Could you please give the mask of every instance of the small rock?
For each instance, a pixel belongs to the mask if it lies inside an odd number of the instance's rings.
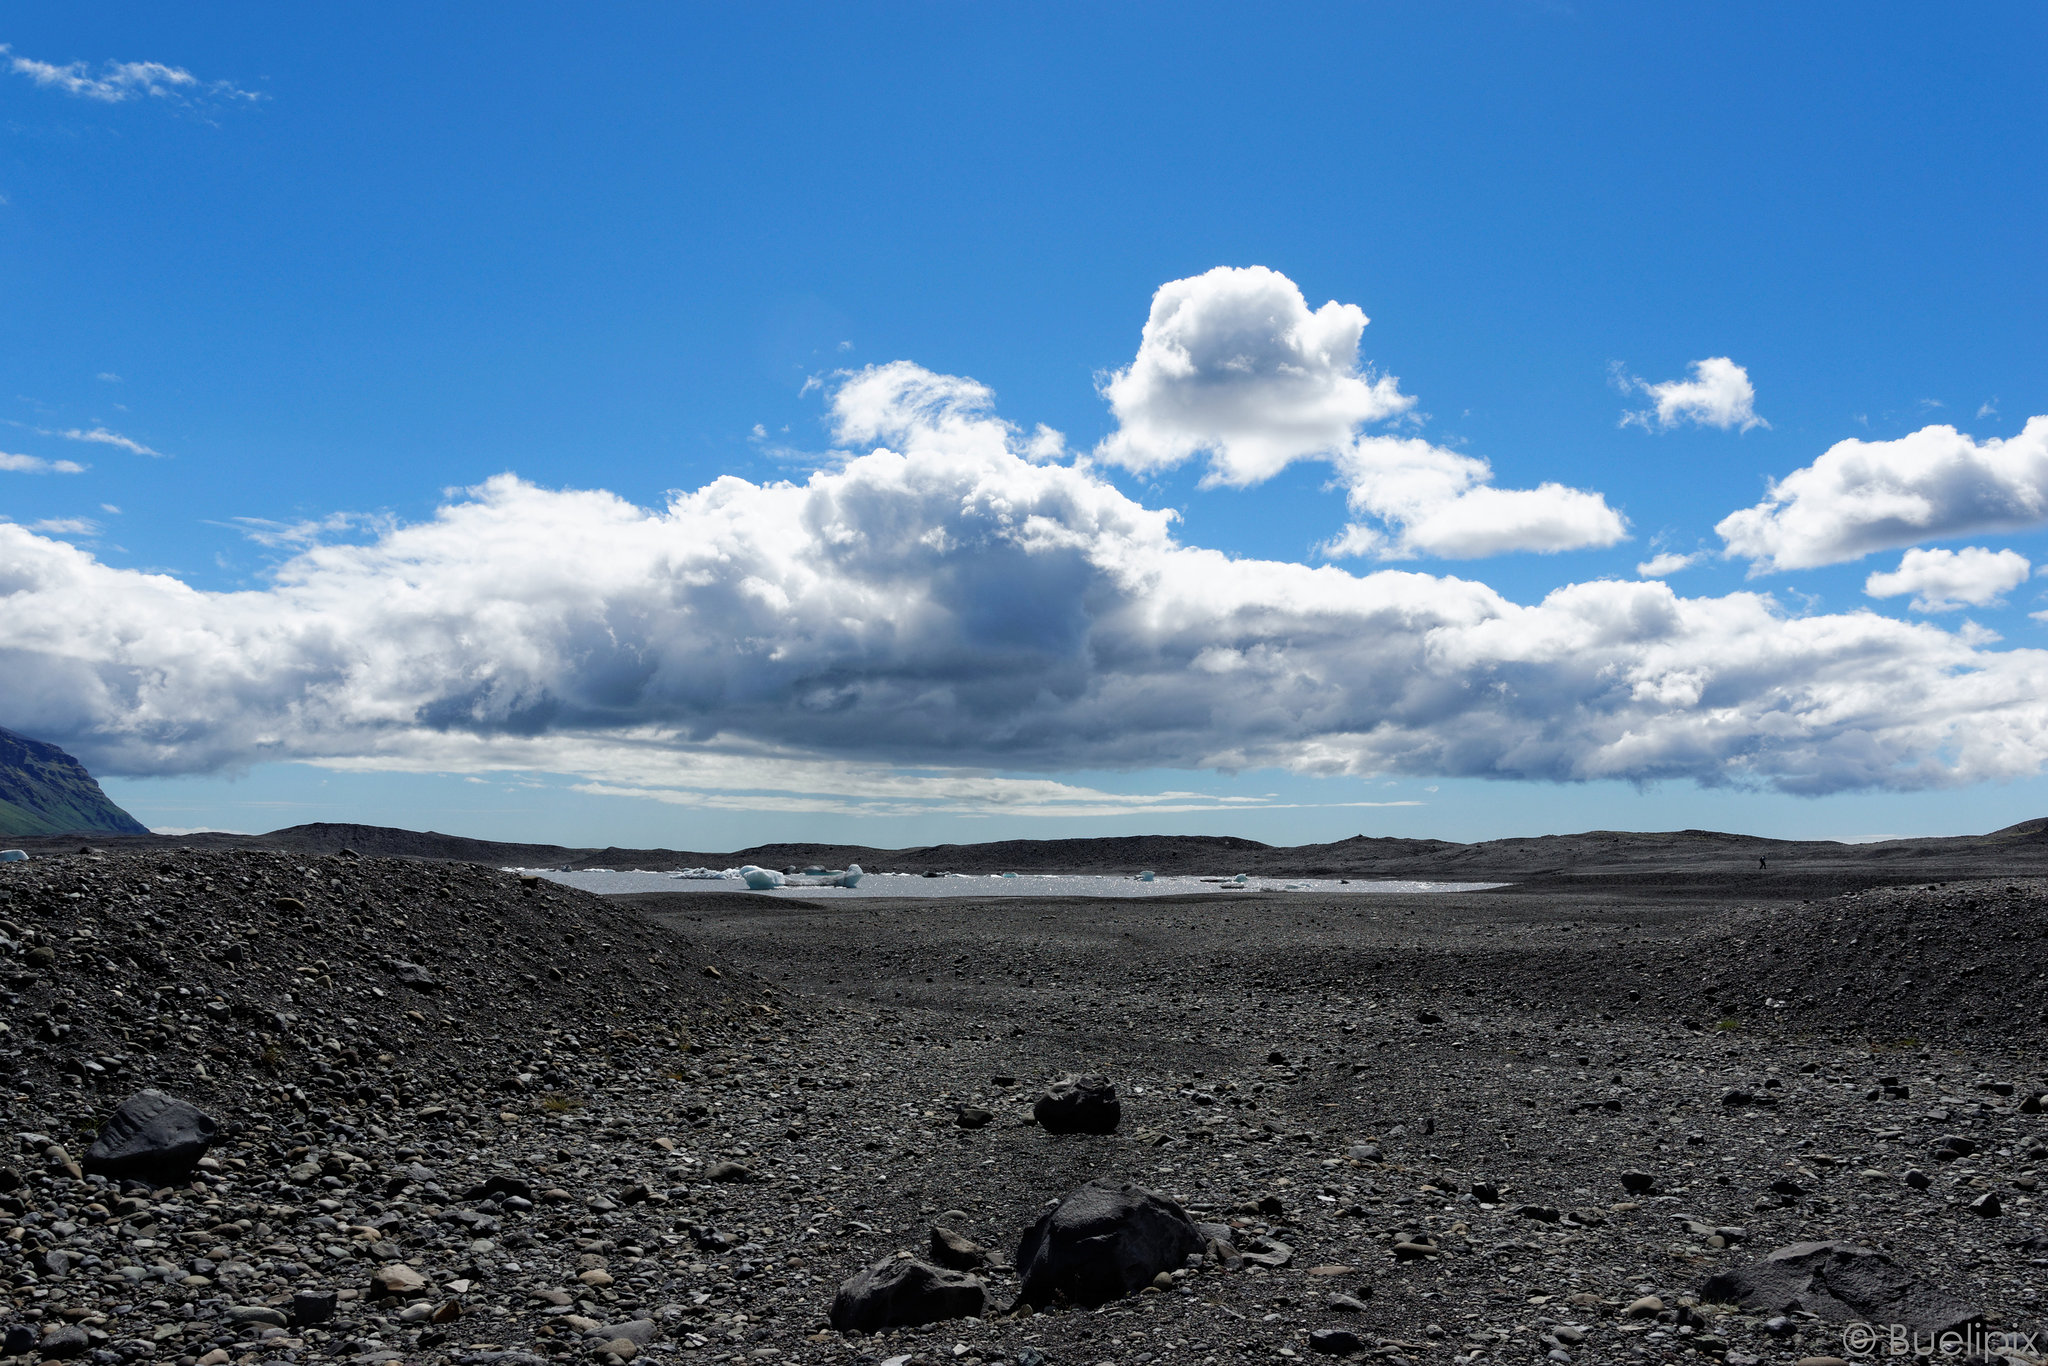
[[[1332,1293],[1325,1298],[1325,1306],[1332,1311],[1344,1313],[1363,1313],[1369,1308],[1362,1298],[1342,1293]]]
[[[1115,1086],[1104,1076],[1076,1075],[1063,1078],[1050,1086],[1034,1105],[1033,1115],[1039,1125],[1050,1133],[1106,1134],[1116,1131],[1121,1118],[1121,1106]]]
[[[979,1129],[988,1126],[995,1118],[993,1112],[979,1107],[962,1105],[956,1109],[955,1120],[956,1126],[965,1129]]]
[[[427,1287],[427,1281],[420,1273],[408,1265],[394,1262],[378,1268],[371,1276],[371,1291],[374,1298],[392,1298],[409,1297],[423,1292]]]
[[[1501,1192],[1496,1185],[1486,1182],[1475,1182],[1470,1187],[1470,1193],[1475,1201],[1482,1204],[1500,1204]]]
[[[1348,1329],[1334,1328],[1311,1330],[1308,1336],[1308,1344],[1314,1352],[1332,1355],[1348,1355],[1366,1350],[1368,1345],[1360,1335]]]
[[[1903,1175],[1903,1182],[1914,1190],[1927,1190],[1932,1184],[1932,1178],[1926,1173],[1918,1169],[1909,1169]]]
[[[1972,1213],[1985,1218],[1998,1217],[2002,1212],[2002,1202],[1996,1192],[1987,1192],[1969,1203],[1968,1207]]]
[[[988,1255],[986,1250],[960,1233],[946,1227],[933,1227],[930,1232],[930,1259],[936,1265],[954,1270],[967,1271],[977,1269],[987,1263]]]
[[[1653,1318],[1664,1311],[1665,1307],[1663,1300],[1656,1295],[1645,1295],[1631,1302],[1622,1311],[1623,1317],[1632,1319],[1643,1318]]]
[[[601,1268],[591,1268],[578,1273],[577,1280],[584,1285],[596,1288],[608,1287],[614,1283],[614,1278],[609,1272]]]
[[[73,1323],[49,1326],[44,1332],[37,1348],[45,1358],[59,1360],[69,1359],[83,1354],[91,1347],[91,1339],[86,1329]]]
[[[750,1168],[739,1163],[730,1161],[721,1161],[710,1168],[705,1175],[707,1179],[715,1182],[734,1183],[750,1183],[757,1180],[757,1174]]]
[[[1653,1174],[1637,1170],[1624,1171],[1620,1177],[1623,1188],[1633,1194],[1648,1194],[1654,1191],[1657,1181]]]
[[[1133,1184],[1097,1180],[1080,1187],[1037,1221],[1021,1240],[1015,1261],[1022,1280],[1019,1300],[1041,1308],[1058,1296],[1091,1307],[1138,1292],[1161,1272],[1181,1268],[1189,1254],[1204,1251],[1204,1238],[1176,1201]]]
[[[301,1289],[294,1293],[290,1314],[291,1323],[295,1326],[312,1326],[324,1323],[333,1318],[337,1304],[337,1293],[333,1290],[313,1290]]]
[[[226,1310],[221,1316],[224,1321],[237,1324],[257,1324],[282,1328],[287,1326],[287,1316],[281,1311],[269,1306],[253,1305],[232,1307]]]
[[[660,1335],[660,1327],[653,1319],[642,1318],[598,1327],[590,1331],[588,1335],[609,1342],[625,1339],[643,1347],[656,1340]]]
[[[834,1298],[828,1317],[832,1327],[842,1332],[873,1332],[983,1314],[986,1297],[985,1287],[979,1278],[912,1259],[892,1257],[869,1267],[843,1283]]]
[[[111,1177],[139,1179],[160,1187],[188,1176],[219,1134],[220,1126],[214,1118],[193,1105],[156,1090],[143,1090],[127,1098],[108,1118],[85,1153],[83,1169]]]

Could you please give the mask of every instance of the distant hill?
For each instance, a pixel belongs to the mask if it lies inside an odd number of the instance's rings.
[[[0,727],[0,837],[47,836],[86,832],[148,835],[149,829],[110,801],[86,768],[61,748]]]

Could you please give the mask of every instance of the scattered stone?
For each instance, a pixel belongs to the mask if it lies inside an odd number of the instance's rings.
[[[752,1183],[758,1179],[757,1173],[752,1169],[742,1164],[731,1161],[722,1161],[713,1165],[706,1173],[706,1178],[711,1181],[725,1183]]]
[[[1106,1134],[1114,1132],[1119,1125],[1122,1111],[1116,1088],[1107,1078],[1096,1075],[1073,1075],[1053,1083],[1034,1105],[1033,1115],[1040,1127],[1055,1134]]]
[[[1664,1301],[1656,1295],[1645,1295],[1632,1301],[1622,1311],[1623,1317],[1632,1319],[1653,1318],[1664,1312],[1665,1306]]]
[[[962,1105],[956,1109],[955,1120],[956,1126],[963,1129],[979,1129],[988,1126],[995,1118],[994,1113],[984,1108]]]
[[[1652,1193],[1656,1186],[1656,1179],[1653,1174],[1637,1170],[1631,1170],[1621,1173],[1621,1184],[1629,1193],[1640,1195]]]

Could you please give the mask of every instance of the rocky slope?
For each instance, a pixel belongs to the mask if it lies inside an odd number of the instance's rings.
[[[148,829],[108,799],[97,782],[77,760],[60,748],[0,727],[0,838],[28,835],[51,836],[83,831],[147,837]]]

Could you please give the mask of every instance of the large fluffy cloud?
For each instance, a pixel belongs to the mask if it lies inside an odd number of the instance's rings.
[[[1844,440],[1829,448],[1812,464],[1775,483],[1762,503],[1726,516],[1716,527],[1730,554],[1752,560],[1760,571],[1796,569],[1849,561],[1879,550],[1902,548],[1926,540],[2037,526],[2048,520],[2048,416],[2036,416],[2014,438],[1977,442],[1948,425],[1932,425],[1891,441]]]
[[[1998,605],[2003,594],[2029,579],[2031,563],[2016,551],[1969,547],[1956,551],[1941,549],[1915,549],[1906,551],[1896,572],[1876,572],[1867,577],[1865,591],[1870,597],[1885,598],[1913,594],[1912,609],[1919,612],[1944,612],[1968,606]]]
[[[1409,412],[1414,402],[1393,379],[1360,367],[1359,346],[1368,319],[1357,306],[1329,302],[1312,311],[1295,283],[1269,268],[1224,268],[1164,285],[1155,295],[1135,361],[1105,379],[1102,388],[1120,425],[1094,452],[1099,460],[1144,472],[1208,454],[1207,485],[1245,486],[1265,480],[1299,459],[1327,460],[1345,484],[1351,510],[1374,521],[1353,523],[1323,548],[1333,556],[1473,558],[1515,551],[1545,552],[1612,545],[1626,536],[1626,523],[1598,494],[1547,483],[1533,490],[1497,489],[1488,462],[1419,439],[1360,434],[1366,426]]]
[[[1134,363],[1108,377],[1102,386],[1120,427],[1098,450],[1100,458],[1140,471],[1172,466],[1202,452],[1210,454],[1209,482],[1241,486],[1268,479],[1294,460],[1332,454],[1347,446],[1360,426],[1406,411],[1414,404],[1391,376],[1376,377],[1360,369],[1358,349],[1368,319],[1360,308],[1331,301],[1313,312],[1292,280],[1265,267],[1218,268],[1199,276],[1171,282],[1156,291]]]
[[[368,544],[315,546],[289,559],[261,591],[205,593],[171,577],[109,567],[81,548],[0,524],[0,716],[120,774],[188,772],[281,757],[360,765],[553,769],[590,775],[605,791],[789,786],[776,769],[931,776],[974,801],[976,770],[1285,767],[1305,772],[1766,781],[1791,790],[1927,786],[2036,772],[2048,754],[2048,653],[1988,650],[1932,625],[1866,614],[1792,617],[1765,594],[1683,599],[1661,582],[1580,583],[1526,606],[1460,578],[1238,559],[1176,542],[1168,513],[1148,509],[993,417],[983,388],[898,365],[852,377],[835,401],[846,435],[889,433],[886,443],[799,482],[764,486],[726,477],[650,510],[598,491],[549,490],[503,475],[449,503],[430,521],[380,530]]]

